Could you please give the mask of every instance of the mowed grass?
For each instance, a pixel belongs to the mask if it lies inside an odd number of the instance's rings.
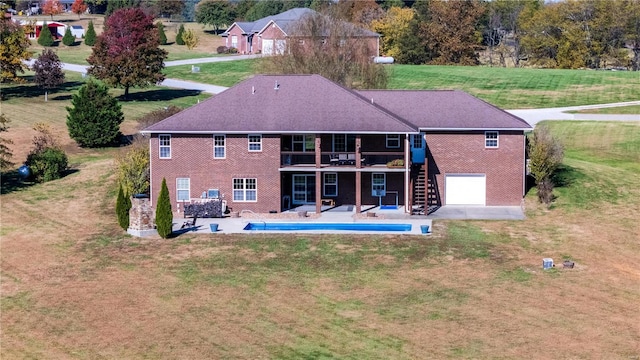
[[[390,75],[389,89],[452,89],[463,90],[499,107],[509,109],[558,107],[631,101],[640,99],[640,76],[635,72],[618,72],[583,70],[562,70],[476,67],[462,66],[393,65],[387,67]],[[269,59],[253,59],[227,63],[200,64],[200,73],[191,73],[191,65],[167,68],[163,71],[168,77],[226,86],[231,86],[254,74],[264,72],[264,67],[260,63]]]
[[[28,187],[2,196],[3,211],[2,296],[0,312],[3,328],[1,358],[210,358],[349,359],[482,358],[520,359],[558,354],[578,358],[633,358],[639,355],[637,314],[640,249],[636,214],[640,213],[639,125],[635,123],[546,122],[554,134],[563,141],[567,154],[556,191],[557,198],[551,210],[537,204],[534,189],[525,198],[528,219],[521,221],[435,221],[432,236],[264,234],[255,235],[185,234],[172,239],[130,237],[117,227],[114,208],[116,186],[110,161],[101,154],[72,155],[77,171],[58,181]],[[558,266],[545,272],[541,269],[543,257],[553,258]],[[559,266],[564,258],[577,262],[573,270]]]

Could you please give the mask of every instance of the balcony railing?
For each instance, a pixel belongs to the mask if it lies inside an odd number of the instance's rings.
[[[355,166],[357,157],[355,152],[321,152],[321,166]],[[400,159],[404,159],[404,152],[361,152],[361,166],[365,166],[386,165],[390,160]],[[303,152],[281,151],[281,166],[294,166],[298,165],[315,166],[315,152]]]

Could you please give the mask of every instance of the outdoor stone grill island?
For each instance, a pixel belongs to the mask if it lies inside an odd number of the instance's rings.
[[[225,197],[228,207],[239,213],[276,214],[298,208],[319,214],[328,208],[352,207],[355,214],[360,214],[369,206],[395,205],[409,215],[426,215],[429,209],[450,205],[520,206],[525,192],[525,133],[533,129],[525,121],[494,106],[461,91],[443,90],[351,90],[317,75],[257,75],[141,131],[150,138],[151,206],[155,204],[163,177],[167,182],[173,209],[191,202],[207,189],[218,189]]]
[[[129,212],[129,227],[126,232],[131,235],[141,237],[146,236],[157,235],[157,231],[155,228],[155,211],[152,207],[150,201],[149,196],[145,194],[136,194],[131,199],[132,206]]]

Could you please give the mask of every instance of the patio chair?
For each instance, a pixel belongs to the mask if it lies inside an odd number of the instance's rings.
[[[339,165],[346,165],[348,162],[348,158],[347,154],[338,154]]]
[[[193,220],[191,222],[187,221],[185,221],[182,225],[180,229],[189,228],[194,228],[196,225],[197,216],[194,216]]]
[[[351,153],[347,154],[347,163],[350,165],[355,165],[356,159],[356,154],[354,153]]]
[[[338,155],[332,154],[330,156],[330,165],[332,166],[339,165],[339,160]]]

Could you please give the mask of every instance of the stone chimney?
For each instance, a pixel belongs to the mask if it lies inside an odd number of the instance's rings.
[[[141,237],[155,235],[157,235],[157,232],[154,221],[155,217],[154,211],[151,206],[149,196],[145,194],[136,194],[131,199],[132,206],[129,212],[129,227],[126,232],[131,235]]]

